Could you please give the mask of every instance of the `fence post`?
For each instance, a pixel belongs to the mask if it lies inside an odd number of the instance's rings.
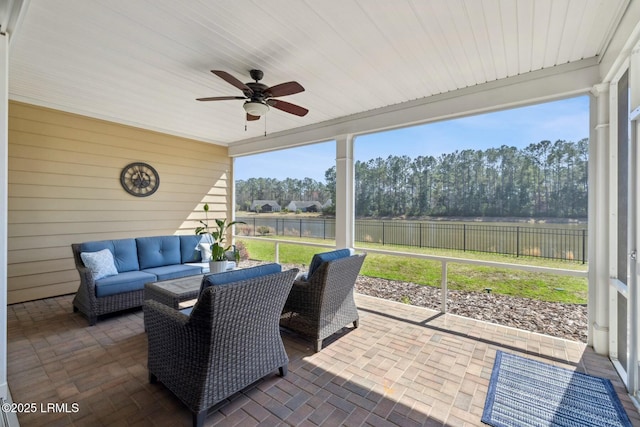
[[[256,219],[254,216],[253,221],[253,230],[254,234],[252,235],[256,236]]]
[[[582,264],[585,264],[586,260],[586,231],[584,228],[582,231]]]
[[[446,314],[447,310],[447,295],[448,291],[447,280],[447,261],[442,261],[441,276],[441,312]]]
[[[382,222],[382,243],[383,247],[385,243],[385,224],[383,220]]]
[[[466,224],[463,224],[463,252],[466,252]]]
[[[323,219],[323,240],[326,240],[326,219]]]
[[[422,248],[422,222],[419,222],[419,247]]]
[[[300,219],[299,222],[299,236],[301,239],[302,235],[302,219]]]
[[[516,235],[516,256],[519,257],[520,238],[520,228],[521,227],[517,226]]]

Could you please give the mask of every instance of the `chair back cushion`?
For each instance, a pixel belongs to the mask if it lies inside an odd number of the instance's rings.
[[[280,264],[275,263],[271,263],[253,267],[240,269],[219,273],[210,274],[203,276],[200,292],[200,294],[209,286],[222,285],[235,282],[242,281],[253,278],[281,272],[282,268]]]
[[[143,237],[135,239],[137,244],[139,265],[141,270],[150,268],[177,264],[181,264],[180,240],[178,236],[174,235],[170,236],[165,236]]]
[[[80,244],[80,252],[96,252],[105,249],[109,249],[112,253],[117,271],[120,273],[130,271],[135,271],[140,269],[139,266],[137,253],[136,242],[134,239],[120,239],[116,240],[93,241]]]
[[[309,269],[307,274],[307,278],[311,278],[314,272],[325,262],[331,261],[347,257],[352,255],[352,251],[349,249],[342,249],[328,252],[320,253],[314,255],[310,264]]]

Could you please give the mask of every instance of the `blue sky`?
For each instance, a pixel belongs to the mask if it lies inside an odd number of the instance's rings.
[[[406,155],[412,158],[422,155],[439,155],[465,149],[484,149],[506,145],[521,148],[546,139],[552,141],[559,140],[576,141],[589,136],[589,100],[588,95],[569,99],[440,122],[356,137],[354,153],[356,160],[366,161],[378,157],[386,158],[390,155]],[[239,180],[262,177],[279,179],[308,177],[324,183],[324,172],[335,164],[335,143],[331,141],[287,150],[285,157],[281,151],[236,158],[235,163],[235,177]]]

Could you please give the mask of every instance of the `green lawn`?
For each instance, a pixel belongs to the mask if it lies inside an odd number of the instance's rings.
[[[566,276],[535,273],[511,269],[497,268],[458,263],[448,263],[448,285],[450,290],[459,290],[484,292],[486,288],[491,288],[491,292],[546,301],[585,304],[587,300],[587,279]],[[368,276],[409,282],[429,286],[440,287],[441,277],[441,262],[435,261],[369,253],[360,274]],[[586,270],[586,266],[576,262],[549,260],[538,258],[518,257],[456,251],[383,246],[370,244],[359,244],[363,249],[370,248],[392,250],[461,258],[468,258],[516,264],[522,264],[567,269]],[[304,264],[308,266],[313,254],[331,249],[302,246],[280,243],[280,263]],[[245,244],[252,259],[270,261],[275,260],[275,245],[270,242],[261,242],[254,240],[244,240],[238,237]],[[297,239],[286,236],[286,240],[301,240],[332,245],[335,242],[312,239]]]

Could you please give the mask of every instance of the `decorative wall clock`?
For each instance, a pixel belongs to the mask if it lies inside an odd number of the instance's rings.
[[[140,162],[136,162],[125,166],[121,173],[120,178],[121,184],[126,191],[134,196],[141,197],[149,196],[158,190],[160,180],[157,171],[151,166],[145,163]]]

